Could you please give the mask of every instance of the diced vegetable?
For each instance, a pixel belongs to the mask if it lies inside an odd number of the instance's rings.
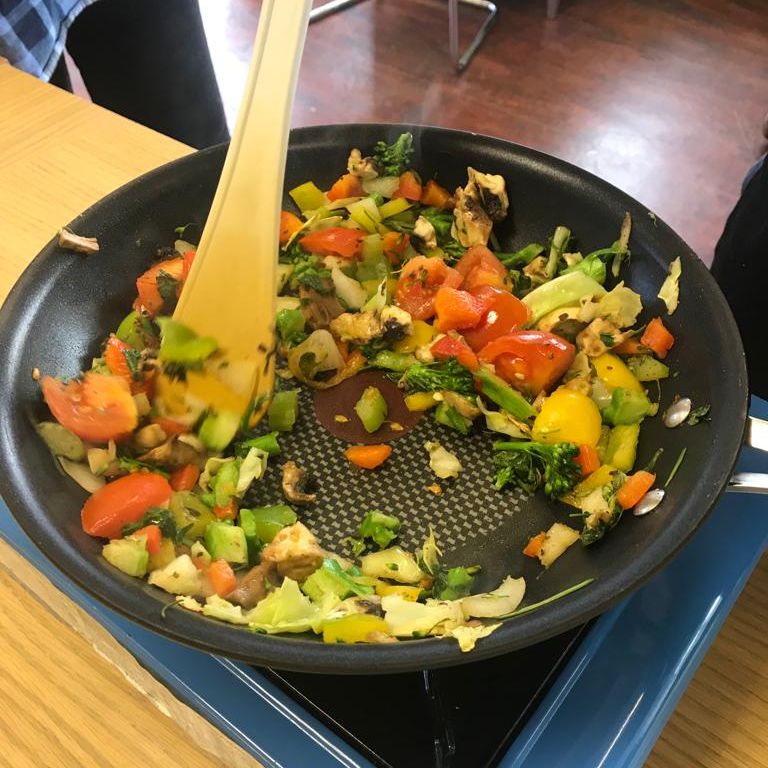
[[[368,232],[372,234],[377,232],[378,226],[381,220],[381,216],[378,208],[372,197],[366,197],[347,206],[350,214],[350,218]]]
[[[395,352],[390,350],[382,350],[376,354],[376,356],[369,361],[370,367],[379,368],[396,372],[403,373],[408,370],[411,366],[418,364],[417,360],[413,355]]]
[[[537,555],[541,563],[545,568],[549,568],[555,560],[561,556],[572,544],[579,540],[580,536],[579,532],[563,524],[555,522],[545,534],[545,538]]]
[[[405,396],[404,401],[407,409],[412,412],[426,411],[437,405],[438,403],[434,396],[435,392],[416,392]]]
[[[371,642],[371,637],[380,634],[389,635],[388,625],[383,618],[369,614],[353,614],[327,621],[323,625],[323,643],[350,643]]]
[[[116,539],[111,541],[102,548],[102,556],[114,567],[130,576],[142,578],[147,572],[149,557],[144,538],[137,538]]]
[[[382,607],[385,613],[385,620],[390,633],[398,637],[423,637],[433,634],[441,634],[464,623],[460,602],[445,602],[430,600],[425,604],[406,600],[398,595],[390,595],[382,598]]]
[[[655,413],[656,407],[652,404],[644,393],[618,387],[612,391],[610,405],[602,411],[603,417],[607,423],[614,425],[622,425],[639,423],[645,416]]]
[[[334,284],[337,296],[344,304],[349,309],[361,309],[368,299],[368,294],[360,283],[356,280],[348,276],[337,267],[333,267],[331,271],[331,278]]]
[[[507,576],[498,588],[492,591],[466,597],[461,600],[461,608],[465,618],[493,618],[503,616],[510,613],[516,609],[524,598],[526,586],[524,579]]]
[[[375,578],[382,578],[406,584],[415,584],[419,582],[426,576],[419,567],[412,555],[406,552],[398,546],[395,546],[384,550],[367,554],[361,558],[361,568],[363,575]]]
[[[543,531],[538,534],[531,537],[522,552],[525,556],[538,558],[542,545],[546,537],[546,532]]]
[[[455,430],[464,435],[468,435],[472,427],[472,420],[464,416],[454,407],[445,402],[440,402],[434,412],[434,417],[436,422]]]
[[[244,564],[248,563],[248,552],[246,539],[243,529],[227,522],[214,522],[207,526],[204,537],[205,545],[213,560],[223,560],[231,563]]]
[[[582,272],[576,272],[563,275],[545,283],[527,294],[523,300],[531,314],[531,319],[533,323],[551,311],[560,307],[578,304],[581,299],[587,297],[595,297],[599,298],[605,295],[606,291],[599,283]]]
[[[433,441],[429,441],[425,443],[425,447],[429,454],[429,466],[438,478],[442,479],[453,478],[457,478],[463,468],[461,463],[455,455],[445,449],[440,443]]]
[[[211,583],[215,593],[220,597],[224,597],[234,590],[237,585],[237,580],[234,572],[228,562],[224,559],[218,559],[212,561],[207,570],[206,574]]]
[[[617,387],[621,387],[627,390],[639,392],[643,393],[643,388],[631,370],[620,358],[613,354],[609,353],[605,353],[592,359],[592,363],[597,375],[608,388],[612,390]]]
[[[193,595],[201,593],[202,581],[200,573],[189,555],[184,554],[177,557],[163,568],[150,572],[148,579],[148,583],[159,587],[169,593],[179,595]]]
[[[514,417],[524,422],[528,422],[536,416],[536,411],[520,393],[506,384],[503,380],[486,368],[482,367],[475,373],[476,380],[480,382],[482,394],[498,405]]]
[[[83,441],[75,434],[56,422],[42,422],[36,425],[37,432],[55,456],[62,456],[74,462],[82,461],[86,455]]]
[[[652,350],[659,358],[664,359],[674,344],[675,338],[664,325],[661,318],[657,317],[649,322],[641,337],[641,343]]]
[[[369,386],[363,392],[360,398],[355,405],[354,409],[358,416],[365,430],[370,434],[374,433],[380,428],[387,418],[388,410],[386,401],[378,388],[373,386]]]
[[[640,470],[627,478],[619,490],[616,495],[616,500],[623,509],[629,509],[635,506],[652,487],[656,478],[655,474],[642,470]]]
[[[286,390],[274,393],[268,409],[267,416],[270,430],[281,432],[291,431],[295,423],[298,414],[299,402],[298,400],[299,390],[294,389],[292,390]]]
[[[364,194],[360,179],[356,176],[348,173],[341,176],[332,186],[327,194],[328,200],[332,201],[354,197],[358,197]]]
[[[327,200],[325,195],[313,182],[309,181],[296,187],[289,191],[290,196],[302,212],[318,209],[326,204]]]
[[[640,355],[633,355],[627,359],[627,365],[637,380],[641,382],[657,381],[669,377],[670,371],[669,367],[654,358],[651,355],[644,354]]]
[[[345,451],[345,457],[353,464],[359,468],[372,470],[383,464],[388,459],[392,452],[391,446],[384,444],[376,444],[374,445],[357,445],[349,446]]]
[[[252,629],[270,634],[283,632],[292,633],[306,632],[312,628],[313,620],[317,619],[321,609],[312,603],[300,590],[297,582],[287,577],[283,582],[282,586],[273,590],[262,600],[258,604],[249,615],[249,625]]]
[[[588,444],[583,444],[579,446],[579,452],[577,460],[582,470],[582,475],[586,477],[597,470],[600,466],[601,460],[596,447]]]
[[[296,512],[289,506],[284,504],[274,505],[240,510],[240,519],[247,537],[249,532],[261,543],[270,543],[280,530],[297,522]]]
[[[200,364],[216,351],[218,344],[212,337],[201,337],[182,324],[168,317],[158,317],[155,321],[159,324],[161,331],[161,341],[159,355],[160,359],[166,362],[179,364],[187,366],[195,366]]]
[[[374,593],[373,585],[364,582],[371,580],[365,577],[357,576],[343,569],[337,561],[327,557],[318,569],[308,577],[301,587],[302,591],[314,601],[319,604],[329,595],[341,600],[345,599],[354,595],[369,595]]]
[[[609,464],[620,470],[627,472],[631,471],[635,463],[640,431],[640,423],[614,426],[610,433],[604,456],[605,463]]]

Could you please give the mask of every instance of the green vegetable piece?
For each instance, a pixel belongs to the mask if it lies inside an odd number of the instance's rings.
[[[363,575],[371,577],[388,579],[405,584],[414,584],[420,582],[425,575],[412,555],[404,551],[398,545],[376,552],[370,553],[361,558],[361,567]]]
[[[434,411],[434,417],[436,422],[455,430],[464,435],[468,435],[472,427],[472,421],[462,415],[453,407],[442,401]]]
[[[687,424],[690,426],[694,426],[703,421],[707,421],[711,419],[710,413],[711,409],[711,405],[703,405],[691,410],[690,414],[687,420]]]
[[[655,358],[651,355],[638,355],[627,358],[626,362],[631,371],[638,380],[642,382],[656,381],[662,379],[668,378],[670,371],[669,367]]]
[[[247,545],[248,559],[248,563],[252,566],[258,564],[263,543],[259,537],[257,531],[257,525],[255,516],[253,510],[247,509],[240,509],[238,516],[238,522],[244,533]]]
[[[214,494],[215,506],[220,507],[226,507],[230,502],[232,497],[236,495],[239,476],[239,466],[240,462],[236,460],[231,460],[221,465],[217,473],[213,477],[211,481],[212,490]]]
[[[193,331],[182,324],[168,317],[159,317],[155,319],[161,330],[161,341],[159,353],[160,360],[185,366],[194,367],[201,365],[218,347],[216,340],[211,337],[200,337]]]
[[[102,556],[114,567],[130,576],[141,578],[146,574],[149,560],[149,556],[146,547],[146,542],[144,537],[138,538],[128,538],[112,540],[102,548]]]
[[[296,204],[302,213],[309,210],[315,210],[325,205],[326,201],[325,195],[312,181],[308,181],[289,191],[289,195]]]
[[[496,253],[497,257],[507,269],[513,269],[521,266],[525,266],[544,251],[544,247],[537,243],[531,243],[517,251],[509,253]]]
[[[567,227],[559,225],[556,228],[551,241],[550,250],[545,270],[547,279],[551,279],[556,273],[563,253],[571,235],[571,231]]]
[[[248,564],[248,549],[245,534],[242,528],[227,522],[214,522],[207,526],[204,536],[204,543],[213,560],[222,559],[235,564]]]
[[[390,269],[389,261],[383,252],[383,241],[381,235],[373,234],[363,239],[361,249],[361,259],[356,263],[355,278],[359,281],[381,281],[389,275]]]
[[[120,324],[115,334],[120,340],[137,350],[143,350],[156,340],[157,336],[150,320],[136,311],[131,311],[123,320]]]
[[[398,217],[405,214],[404,221],[410,221],[411,230],[416,217],[408,216],[413,205],[413,203],[404,198],[396,198],[386,202],[378,208],[382,220],[388,219],[387,226],[391,228],[397,228],[397,226],[392,227],[393,221],[393,217]],[[398,230],[399,231],[407,231],[405,230]]]
[[[380,391],[377,387],[369,386],[364,391],[354,407],[355,410],[366,431],[370,434],[374,433],[380,428],[387,418],[388,410],[387,403]]]
[[[625,472],[631,471],[635,463],[640,431],[640,423],[616,426],[611,430],[605,450],[603,462]]]
[[[268,506],[253,508],[248,511],[251,513],[254,526],[255,535],[262,543],[270,543],[281,529],[285,527],[293,524],[297,521],[297,517],[292,508],[286,505],[273,505]],[[246,510],[241,510],[241,513]]]
[[[242,457],[246,455],[251,448],[256,448],[265,452],[271,456],[280,454],[281,450],[279,445],[277,432],[270,432],[270,433],[253,438],[237,443],[235,450],[236,455]]]
[[[508,385],[499,377],[486,368],[481,368],[473,374],[481,384],[481,389],[483,394],[519,421],[528,422],[535,418],[536,414],[535,410],[522,394]]]
[[[454,359],[450,358],[444,361],[432,363],[419,363],[410,367],[400,379],[400,386],[411,392],[418,391],[432,392],[445,390],[467,395],[475,394],[473,377],[471,373]]]
[[[205,418],[198,431],[198,436],[207,448],[213,451],[223,451],[229,444],[238,432],[240,425],[240,415],[232,411],[222,411],[218,413],[211,413]]]
[[[603,286],[607,277],[607,269],[605,263],[598,252],[589,255],[577,263],[561,271],[560,275],[570,274],[574,272],[581,272],[594,280]]]
[[[479,565],[469,567],[456,567],[445,570],[438,569],[433,585],[432,592],[433,596],[440,600],[454,600],[462,598],[470,594],[475,579],[475,575],[480,569]]]
[[[267,416],[270,430],[281,432],[291,431],[295,423],[298,413],[299,402],[298,401],[299,389],[294,389],[274,393],[268,409]]]
[[[568,274],[564,274],[547,282],[528,293],[522,300],[527,306],[532,314],[531,323],[534,324],[545,315],[554,310],[564,306],[578,305],[581,298],[588,296],[601,298],[606,292],[602,285],[584,273],[577,271]]]
[[[411,133],[405,132],[399,136],[393,144],[388,145],[383,141],[377,142],[374,149],[373,157],[380,175],[385,176],[399,176],[408,168],[413,150],[413,137]]]
[[[418,364],[418,360],[412,354],[399,353],[389,350],[381,350],[368,362],[371,367],[383,369],[401,373],[405,372],[412,366]]]
[[[61,456],[76,462],[84,460],[86,455],[84,444],[79,437],[56,422],[42,422],[36,425],[37,432],[55,456]]]
[[[379,549],[385,548],[397,538],[400,527],[400,522],[396,517],[388,515],[379,511],[372,511],[365,516],[359,527],[359,535],[361,540],[369,539],[375,542]]]
[[[653,406],[644,393],[618,387],[612,392],[610,405],[602,411],[603,420],[615,426],[639,423],[646,416],[653,412]]]
[[[283,309],[278,312],[276,316],[276,325],[279,336],[284,345],[290,348],[300,343],[306,338],[305,327],[305,319],[304,315],[300,309]]]
[[[581,480],[581,467],[577,460],[580,448],[572,443],[560,443],[548,444],[537,442],[519,442],[494,442],[495,455],[494,459],[497,469],[495,483],[496,490],[501,490],[509,483],[531,494],[543,485],[545,493],[552,498],[558,498],[569,492]]]
[[[339,563],[331,558],[326,558],[318,569],[308,577],[301,587],[302,591],[314,602],[321,603],[328,595],[332,595],[342,600],[355,595],[371,595],[374,590],[373,586],[363,577],[353,575],[350,570],[344,571]]]
[[[209,506],[204,503],[201,497],[189,491],[182,491],[173,493],[169,505],[169,509],[178,530],[178,536],[184,543],[190,543],[203,536],[208,525],[217,520]]]

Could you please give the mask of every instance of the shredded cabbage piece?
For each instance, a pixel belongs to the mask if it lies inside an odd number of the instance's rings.
[[[670,263],[668,274],[657,295],[666,305],[668,313],[672,315],[678,307],[679,301],[679,281],[682,270],[680,257],[678,257]]]

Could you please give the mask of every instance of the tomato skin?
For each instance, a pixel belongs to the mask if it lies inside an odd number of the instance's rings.
[[[114,480],[95,492],[85,503],[81,512],[82,529],[91,536],[114,539],[122,537],[122,530],[125,525],[140,520],[150,507],[163,505],[169,500],[173,491],[167,480],[163,476],[153,473],[137,472]]]
[[[455,358],[459,364],[472,371],[478,370],[480,368],[478,359],[474,352],[470,349],[462,339],[449,336],[444,336],[439,339],[430,347],[430,351],[435,359],[440,360],[445,360],[451,358]]]
[[[133,377],[125,355],[125,351],[133,349],[129,345],[122,341],[113,334],[111,334],[106,343],[104,355],[105,362],[111,373],[124,379],[128,382],[129,386],[133,381]]]
[[[479,353],[479,360],[495,364],[497,374],[517,389],[535,394],[548,390],[561,378],[571,365],[575,356],[575,346],[554,334],[542,331],[526,330],[515,331],[495,339],[486,345]]]
[[[113,439],[119,439],[132,431],[138,425],[138,413],[127,383],[122,377],[87,372],[82,381],[75,380],[65,383],[55,378],[46,376],[41,381],[41,387],[44,398],[55,419],[64,427],[85,440],[96,443],[105,443]]]
[[[471,290],[472,294],[488,303],[487,309],[479,323],[474,328],[464,331],[465,338],[470,347],[477,353],[489,343],[500,336],[505,335],[528,322],[530,318],[529,310],[523,302],[509,292],[489,285]]]
[[[483,286],[491,286],[504,289],[507,270],[499,260],[486,246],[478,245],[469,248],[456,265],[456,270],[464,277],[462,286],[465,290],[472,291]]]
[[[193,464],[187,464],[178,468],[171,474],[170,481],[171,488],[176,491],[189,491],[196,485],[200,474],[199,468]]]
[[[136,282],[138,296],[133,305],[136,311],[144,310],[151,316],[158,314],[163,307],[164,301],[157,287],[157,279],[161,271],[165,273],[175,280],[182,284],[185,272],[185,259],[181,257],[174,257],[155,264],[138,278]]]
[[[333,255],[349,259],[357,259],[360,255],[362,241],[367,235],[365,231],[343,227],[331,227],[327,229],[319,230],[305,235],[298,240],[301,245],[308,252],[320,255]]]
[[[461,275],[455,270],[447,266],[442,258],[418,256],[413,258],[404,265],[397,286],[395,298],[396,304],[411,315],[415,320],[427,320],[435,314],[434,303],[436,294],[441,286],[456,288],[461,284]]]

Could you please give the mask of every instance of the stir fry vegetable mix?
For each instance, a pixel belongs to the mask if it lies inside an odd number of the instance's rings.
[[[579,539],[586,546],[598,541],[655,485],[654,473],[634,470],[641,423],[657,411],[644,385],[670,376],[663,360],[675,341],[661,316],[638,328],[641,297],[616,278],[629,255],[630,218],[618,223],[616,243],[583,255],[566,225],[556,227],[548,244],[531,244],[512,254],[492,250],[494,224],[507,218],[509,205],[503,177],[468,168],[467,184],[452,192],[410,168],[412,137],[405,133],[391,146],[379,141],[370,157],[353,148],[346,172],[325,192],[310,180],[289,192],[300,213],[282,212],[277,328],[281,378],[266,412],[270,433],[256,436],[237,401],[237,366],[228,364],[214,339],[199,337],[170,318],[195,255],[194,245],[180,240],[138,279],[135,307],[106,342],[101,356],[81,378],[66,382],[44,376],[41,390],[55,421],[40,423],[39,432],[68,473],[92,493],[81,511],[84,531],[107,540],[102,553],[111,565],[177,596],[182,607],[265,633],[315,631],[327,642],[390,642],[402,638],[450,634],[467,650],[518,610],[526,592],[524,579],[509,577],[492,593],[470,595],[478,566],[445,568],[433,533],[415,556],[396,545],[401,524],[391,509],[370,511],[346,545],[356,561],[324,550],[299,519],[298,506],[317,501],[304,487],[304,472],[293,460],[282,463],[284,498],[262,508],[243,508],[245,492],[279,461],[281,432],[291,431],[296,420],[299,387],[329,388],[367,368],[381,369],[400,385],[408,410],[430,412],[437,423],[464,434],[480,429],[490,432],[487,461],[495,463],[495,488],[542,492],[575,508],[568,519],[532,536],[523,553],[548,567]],[[375,435],[388,420],[388,404],[377,387],[369,386],[353,408],[366,432]],[[440,480],[461,478],[462,464],[436,440],[426,443],[425,463]],[[394,448],[385,444],[350,445],[344,453],[353,465],[369,472],[388,460]],[[661,292],[671,312],[678,301],[679,260]]]

